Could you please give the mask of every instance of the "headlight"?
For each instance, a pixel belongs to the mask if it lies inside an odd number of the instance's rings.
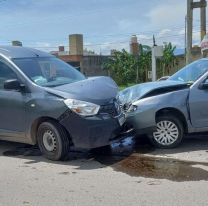
[[[83,101],[72,99],[67,99],[63,101],[65,102],[64,103],[74,112],[82,116],[89,116],[96,115],[98,112],[100,108],[100,106],[95,104]]]
[[[137,110],[137,106],[132,104],[129,108],[128,111],[128,112],[132,112]]]

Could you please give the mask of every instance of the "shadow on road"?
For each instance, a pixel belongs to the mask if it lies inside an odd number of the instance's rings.
[[[208,135],[207,133],[205,134],[194,134],[186,136],[181,144],[177,148],[169,149],[159,149],[155,150],[153,154],[158,155],[163,154],[165,153],[166,155],[170,154],[174,154],[187,152],[191,152],[204,150],[208,152]]]
[[[53,162],[46,159],[42,156],[37,146],[30,146],[30,145],[1,141],[0,146],[0,152],[3,156],[21,158],[26,160],[23,164],[29,165],[41,162],[60,165],[67,165],[76,166],[76,169],[81,170],[91,170],[110,166],[116,171],[122,172],[132,176],[136,176],[160,179],[167,179],[173,181],[191,181],[208,180],[208,172],[205,168],[195,167],[200,164],[203,167],[208,168],[208,163],[198,162],[189,162],[171,158],[159,157],[153,155],[173,154],[203,150],[208,152],[208,135],[197,135],[188,136],[180,147],[169,150],[159,150],[152,147],[149,143],[146,137],[140,137],[136,138],[132,137],[128,137],[120,142],[114,143],[110,146],[92,150],[75,149],[74,147],[64,161],[60,162]]]

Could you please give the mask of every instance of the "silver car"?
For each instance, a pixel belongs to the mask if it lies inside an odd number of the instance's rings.
[[[126,125],[133,126],[137,134],[147,134],[153,144],[160,148],[172,148],[178,146],[181,142],[185,133],[208,132],[208,59],[201,59],[185,67],[164,81],[151,82],[135,85],[137,86],[130,87],[120,92],[119,97],[125,111],[127,119]]]

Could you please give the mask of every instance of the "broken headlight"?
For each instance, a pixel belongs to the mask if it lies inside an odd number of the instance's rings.
[[[137,110],[137,106],[132,104],[131,104],[128,110],[128,112],[132,112]]]

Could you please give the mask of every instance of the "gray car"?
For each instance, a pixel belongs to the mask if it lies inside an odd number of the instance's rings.
[[[208,59],[201,59],[185,67],[164,81],[161,81],[145,83],[130,87],[120,92],[119,98],[122,103],[126,113],[127,123],[129,126],[133,126],[137,134],[147,134],[153,144],[158,147],[163,148],[172,148],[177,146],[182,140],[185,133],[208,132]]]
[[[125,119],[123,114],[120,109],[120,106],[116,98],[118,92],[118,88],[114,81],[108,77],[101,77],[87,78],[74,68],[57,58],[49,54],[34,49],[19,47],[7,47],[0,47],[0,139],[31,144],[38,144],[40,149],[45,156],[52,160],[58,160],[64,158],[68,153],[71,146],[82,148],[94,148],[109,145],[111,141],[117,138],[121,130]]]

